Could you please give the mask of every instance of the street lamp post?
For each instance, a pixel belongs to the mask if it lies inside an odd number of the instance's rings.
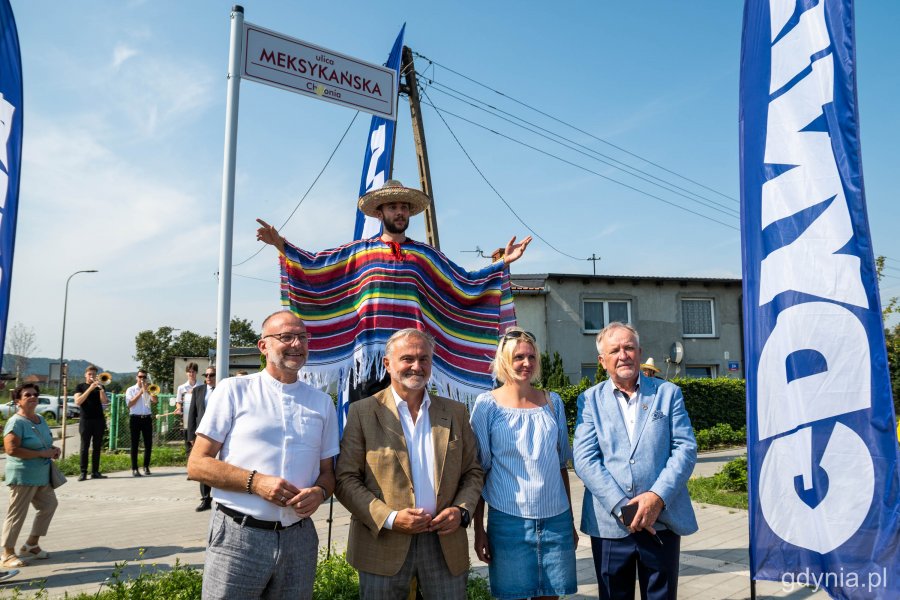
[[[62,458],[65,458],[66,433],[67,399],[63,394],[63,367],[64,347],[67,306],[69,283],[74,276],[80,273],[94,273],[99,272],[96,270],[80,270],[71,274],[66,281],[64,303],[64,309],[62,325],[61,345],[59,367],[58,390],[59,413],[62,426]]]

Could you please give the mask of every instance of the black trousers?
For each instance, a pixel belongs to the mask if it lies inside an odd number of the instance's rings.
[[[152,445],[153,423],[152,416],[130,415],[130,422],[131,448],[131,456],[132,470],[138,470],[138,456],[139,438],[143,435],[144,447],[144,455],[143,466],[149,469],[151,458]]]
[[[83,474],[88,473],[88,457],[91,444],[93,444],[93,451],[91,454],[91,473],[99,473],[100,469],[100,460],[102,441],[105,428],[105,419],[89,419],[81,418],[79,425],[79,431],[81,440],[80,453],[80,469]]]

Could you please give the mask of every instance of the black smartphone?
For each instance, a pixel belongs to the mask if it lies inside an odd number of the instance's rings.
[[[638,503],[627,504],[621,508],[622,516],[622,520],[625,526],[630,526],[633,520],[636,515],[638,507]]]

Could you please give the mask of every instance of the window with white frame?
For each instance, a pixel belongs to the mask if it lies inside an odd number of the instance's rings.
[[[685,377],[690,378],[717,378],[717,365],[687,365],[685,368]]]
[[[583,314],[584,318],[583,327],[585,333],[598,332],[609,323],[617,321],[625,323],[631,323],[631,302],[627,300],[615,300],[585,299],[583,302]]]
[[[684,337],[716,337],[715,325],[714,300],[709,298],[685,298],[681,300],[682,308],[683,333]]]

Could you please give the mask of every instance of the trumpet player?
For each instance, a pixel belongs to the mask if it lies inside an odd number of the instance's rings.
[[[137,380],[135,385],[127,389],[125,396],[130,415],[131,455],[132,475],[136,477],[143,476],[138,469],[138,449],[141,435],[143,437],[144,447],[143,475],[152,475],[149,468],[151,459],[153,426],[152,411],[152,406],[158,403],[158,386],[150,385],[148,372],[141,368],[137,373]]]
[[[79,432],[81,441],[80,450],[80,463],[81,473],[77,481],[83,481],[87,479],[88,471],[88,459],[89,451],[92,444],[93,450],[91,457],[91,479],[103,479],[107,477],[100,472],[100,458],[103,435],[106,427],[105,417],[103,407],[109,403],[104,387],[97,374],[99,368],[90,364],[85,371],[84,376],[85,381],[76,386],[74,397],[75,403],[80,407],[81,413],[79,424]],[[104,373],[105,378],[109,378],[108,374]]]

